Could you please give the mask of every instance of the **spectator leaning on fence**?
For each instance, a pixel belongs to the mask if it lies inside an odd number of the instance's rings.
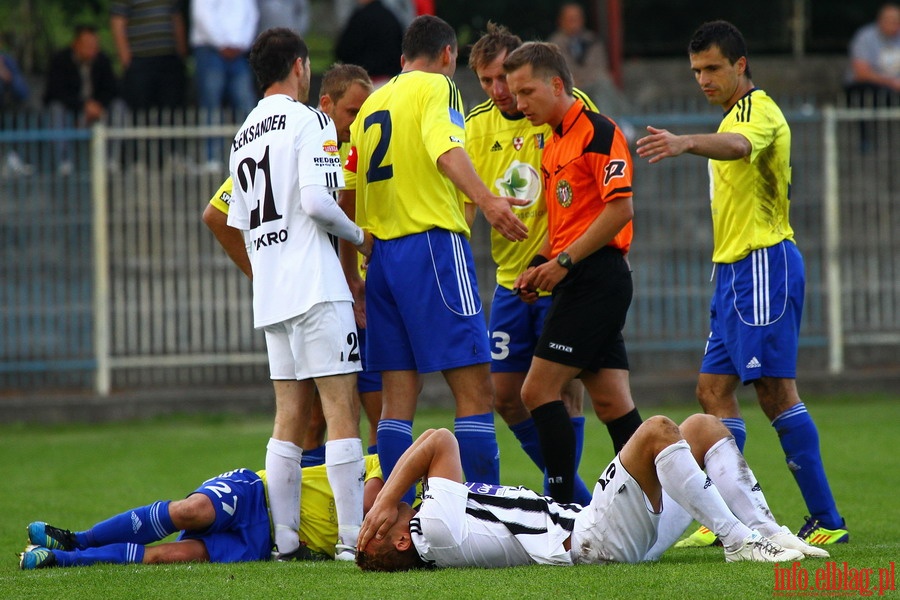
[[[900,5],[893,3],[886,3],[879,10],[876,21],[863,27],[856,32],[850,44],[850,64],[846,79],[846,89],[850,103],[869,105],[883,102],[893,95],[895,101],[900,93]]]

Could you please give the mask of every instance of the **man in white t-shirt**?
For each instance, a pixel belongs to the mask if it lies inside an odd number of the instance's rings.
[[[319,389],[330,438],[326,445],[326,468],[333,491],[340,530],[335,558],[352,560],[362,513],[364,462],[358,427],[358,404],[353,400],[357,373],[360,369],[358,337],[352,309],[352,300],[336,251],[336,238],[348,239],[363,255],[371,254],[372,238],[346,217],[332,194],[344,185],[335,126],[329,116],[304,104],[309,95],[310,69],[307,46],[294,31],[277,27],[261,33],[251,49],[250,61],[264,96],[240,128],[233,141],[229,168],[234,184],[227,225],[248,232],[249,253],[252,266],[254,325],[265,333],[276,404],[275,426],[266,451],[269,500],[279,560],[289,560],[302,553],[298,536],[301,446],[315,389]]]
[[[357,563],[363,570],[392,571],[426,567],[502,567],[535,564],[566,566],[575,564],[634,563],[659,557],[651,552],[660,537],[670,544],[684,531],[666,531],[669,510],[682,508],[719,535],[725,548],[726,561],[790,562],[807,556],[828,557],[826,550],[808,545],[775,522],[753,474],[724,425],[714,416],[695,414],[679,426],[663,415],[646,420],[599,476],[589,505],[562,504],[525,488],[462,482],[458,443],[449,430],[430,430],[421,436],[401,458],[367,514],[359,534]],[[418,511],[399,501],[406,489],[419,478],[424,478],[423,498]],[[663,489],[679,506],[663,506]]]

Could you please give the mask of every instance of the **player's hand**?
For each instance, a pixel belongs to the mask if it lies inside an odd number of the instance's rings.
[[[363,230],[364,236],[363,242],[360,244],[355,246],[358,252],[367,257],[371,256],[373,248],[374,241],[374,237],[369,231]]]
[[[399,505],[395,502],[380,502],[378,497],[373,505],[365,517],[360,529],[357,546],[358,551],[364,551],[369,542],[374,538],[380,540],[384,538],[399,518]]]
[[[651,135],[646,136],[637,140],[637,154],[642,158],[650,158],[649,163],[655,163],[660,161],[665,158],[678,156],[687,150],[687,144],[681,136],[678,136],[664,129],[658,129],[651,126],[647,126],[647,130]]]
[[[563,267],[555,260],[552,260],[528,270],[522,275],[524,287],[531,290],[535,290],[535,293],[540,290],[551,292],[559,282],[563,280],[569,271]]]
[[[493,228],[510,241],[521,241],[527,239],[528,229],[524,224],[513,212],[510,206],[514,205],[518,206],[528,204],[528,200],[509,197],[494,196],[479,205],[486,219]]]
[[[529,267],[526,271],[517,277],[514,283],[513,294],[517,295],[521,300],[527,304],[532,304],[536,302],[539,297],[539,295],[536,290],[529,287],[530,283],[529,273],[534,270],[534,267]]]
[[[347,279],[348,283],[353,299],[353,310],[356,323],[358,328],[366,329],[365,294],[365,280],[358,276]]]

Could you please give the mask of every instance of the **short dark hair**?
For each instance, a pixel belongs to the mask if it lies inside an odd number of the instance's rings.
[[[573,92],[573,78],[564,56],[557,45],[549,42],[526,42],[508,56],[504,62],[504,70],[509,73],[527,65],[531,65],[533,74],[545,78],[560,77],[563,83],[565,92],[571,96]]]
[[[718,47],[724,57],[733,65],[742,57],[747,57],[747,47],[743,36],[736,26],[727,21],[720,20],[703,23],[694,33],[688,45],[689,54],[696,54],[707,50],[713,46]],[[745,70],[746,77],[751,78],[749,63]]]
[[[476,43],[471,48],[469,59],[469,66],[473,71],[492,62],[503,53],[510,54],[524,43],[520,37],[510,32],[507,27],[488,21],[486,31]]]
[[[406,550],[400,551],[385,537],[378,546],[370,551],[358,551],[356,557],[356,563],[359,568],[364,571],[392,572],[431,568],[430,564],[423,561],[412,543]],[[373,546],[370,542],[369,547]]]
[[[286,79],[294,63],[298,58],[305,61],[309,55],[308,47],[299,35],[293,30],[286,28],[271,28],[262,32],[256,39],[250,51],[249,61],[255,75],[259,88],[263,91],[275,83]]]
[[[373,85],[369,76],[365,69],[359,65],[336,63],[325,72],[322,78],[320,96],[328,95],[336,103],[343,97],[347,91],[354,83],[358,83],[370,92],[373,90]]]
[[[87,23],[79,23],[74,26],[73,30],[75,39],[85,33],[97,34],[98,29],[95,25]]]
[[[453,48],[457,48],[457,37],[454,29],[444,20],[432,15],[422,15],[413,20],[404,34],[402,44],[402,53],[407,61],[422,57],[429,59],[437,59],[445,47],[449,45]]]

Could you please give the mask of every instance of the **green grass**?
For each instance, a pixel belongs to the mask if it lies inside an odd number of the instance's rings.
[[[573,568],[533,567],[498,570],[453,570],[397,574],[365,574],[344,563],[126,566],[104,565],[80,568],[19,572],[16,555],[24,545],[25,524],[38,519],[78,530],[120,511],[159,499],[182,497],[208,477],[238,466],[261,467],[271,426],[269,417],[186,417],[145,422],[98,425],[0,427],[0,458],[4,467],[4,483],[0,497],[0,598],[294,598],[385,598],[389,597],[470,598],[768,598],[773,596],[774,570],[765,564],[724,564],[721,548],[669,551],[658,564],[591,566]],[[885,568],[900,555],[900,523],[895,496],[900,490],[900,463],[893,445],[900,419],[900,397],[806,399],[818,424],[826,466],[837,500],[852,532],[853,543],[832,548],[832,560],[857,568]],[[807,512],[785,464],[775,434],[756,406],[744,406],[749,433],[746,453],[779,521],[795,529]],[[498,427],[504,482],[540,486],[540,478],[505,427]],[[612,454],[607,434],[595,417],[589,415],[581,474],[590,482]],[[415,430],[452,424],[450,412],[431,410],[418,415]],[[663,412],[679,420],[694,410],[694,406],[666,407]],[[803,563],[812,578],[825,561],[809,559]],[[642,405],[644,417],[661,411]]]

